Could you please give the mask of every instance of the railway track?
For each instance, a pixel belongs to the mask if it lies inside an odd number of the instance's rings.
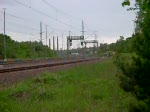
[[[43,72],[52,72],[61,70],[66,69],[68,69],[72,67],[77,66],[84,63],[84,64],[88,64],[97,62],[99,60],[103,60],[100,58],[91,58],[83,59],[79,58],[81,59],[76,59],[72,60],[74,59],[68,60],[64,59],[57,61],[49,62],[45,64],[44,65],[45,61],[44,63],[39,63],[35,64],[31,63],[31,65],[29,64],[26,65],[26,64],[22,66],[13,66],[14,65],[16,64],[9,64],[12,65],[11,67],[6,67],[2,69],[0,69],[0,86],[9,85],[17,82],[21,80],[23,80],[34,77],[39,74]]]
[[[34,65],[26,66],[18,67],[14,67],[4,68],[0,69],[0,73],[7,73],[19,71],[23,71],[28,70],[35,69],[48,67],[57,66],[69,64],[79,63],[82,62],[94,60],[99,59],[97,58],[91,58],[89,59],[81,59],[75,60],[63,61],[59,61],[54,63],[42,64]]]

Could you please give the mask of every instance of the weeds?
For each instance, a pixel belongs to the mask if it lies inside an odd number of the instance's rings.
[[[53,73],[42,73],[37,77],[33,79],[22,82],[20,84],[16,85],[9,89],[0,90],[0,101],[2,102],[0,105],[0,112],[11,109],[11,112],[27,112],[25,111],[34,112],[42,112],[40,111],[49,112],[85,112],[112,112],[110,111],[117,112],[128,112],[129,105],[129,100],[135,99],[131,95],[127,94],[120,89],[119,84],[119,79],[115,76],[116,72],[116,68],[113,64],[112,60],[102,62],[98,62],[94,64],[81,66],[76,67],[69,70],[66,70]]]

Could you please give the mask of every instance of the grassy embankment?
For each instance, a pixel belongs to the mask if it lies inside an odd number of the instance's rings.
[[[119,86],[119,80],[116,76],[116,68],[111,59],[103,62],[98,62],[95,64],[80,66],[67,70],[57,72],[53,73],[44,73],[33,79],[24,81],[17,84],[13,85],[13,87],[1,88],[0,91],[0,112],[4,111],[17,112],[74,112],[128,112],[129,102],[134,99],[131,95],[124,92]]]

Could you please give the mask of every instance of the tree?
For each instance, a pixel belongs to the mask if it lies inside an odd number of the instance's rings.
[[[137,10],[135,24],[136,24],[135,33],[132,38],[136,39],[135,40],[135,42],[133,45],[135,49],[136,55],[131,58],[131,61],[127,61],[128,58],[124,58],[126,59],[125,62],[123,58],[119,58],[118,61],[118,65],[122,71],[123,75],[120,79],[121,79],[122,88],[127,91],[130,92],[134,93],[138,100],[141,100],[147,104],[147,110],[144,110],[140,108],[137,110],[136,108],[135,111],[150,111],[150,0],[136,0],[135,3],[135,7],[133,8],[129,8],[129,10]],[[122,4],[123,6],[128,5],[130,5],[130,1],[129,0],[125,0]],[[128,85],[125,85],[126,84]]]
[[[37,58],[43,58],[52,57],[56,56],[56,53],[50,49],[49,50],[48,46],[43,45],[39,42],[30,42],[32,41],[24,42],[18,42],[13,40],[8,36],[6,34],[6,42],[7,48],[6,46],[7,58],[10,59],[22,59]],[[3,39],[4,35],[2,34],[0,34],[0,59],[4,59],[4,46],[3,41],[4,37]]]

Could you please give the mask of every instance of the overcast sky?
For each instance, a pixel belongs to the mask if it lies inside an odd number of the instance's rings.
[[[64,38],[63,43],[65,47],[66,41],[66,36],[68,35],[68,31],[71,31],[71,35],[81,35],[81,28],[82,28],[81,24],[82,20],[84,21],[85,33],[85,39],[90,40],[95,39],[95,34],[97,34],[97,37],[100,43],[110,43],[114,42],[121,36],[127,37],[131,36],[133,32],[134,26],[133,20],[135,19],[135,13],[130,11],[125,10],[129,7],[124,8],[121,6],[122,0],[0,0],[0,33],[3,33],[3,8],[7,8],[6,11],[6,34],[11,36],[14,39],[18,41],[37,40],[37,42],[40,38],[39,31],[40,33],[40,21],[42,22],[43,36],[43,43],[45,43],[45,25],[48,25],[48,38],[52,38],[52,36],[59,36],[60,46],[62,46],[62,33]],[[76,48],[78,41],[72,46]]]

